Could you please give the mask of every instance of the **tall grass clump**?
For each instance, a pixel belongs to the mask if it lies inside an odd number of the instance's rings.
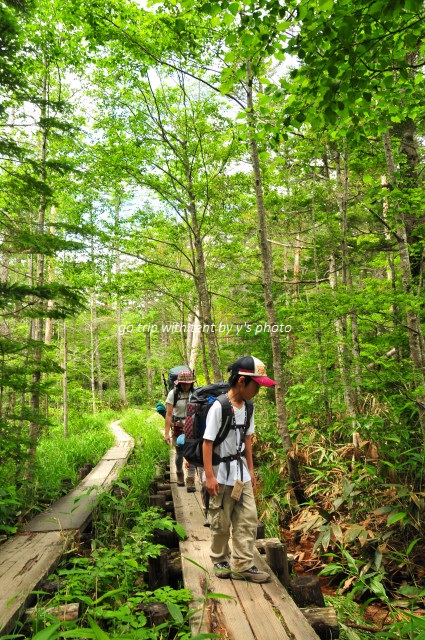
[[[74,486],[78,483],[78,472],[85,463],[91,463],[94,467],[109,448],[114,445],[114,437],[108,426],[117,415],[110,411],[95,414],[71,415],[68,428],[68,436],[64,438],[62,425],[57,424],[50,426],[48,433],[41,438],[37,449],[36,472],[36,493],[44,502],[56,499],[61,493],[61,483],[64,478],[69,478]]]
[[[160,462],[169,461],[169,447],[164,440],[164,419],[155,412],[147,410],[130,410],[125,413],[120,421],[120,426],[135,439],[135,447],[129,463],[125,469],[125,475],[130,478],[130,483],[139,496],[143,506],[147,509],[149,497],[149,485],[157,474],[157,468]]]

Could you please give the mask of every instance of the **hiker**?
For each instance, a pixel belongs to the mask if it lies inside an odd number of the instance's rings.
[[[183,447],[177,443],[177,439],[184,431],[184,425],[186,414],[187,403],[194,386],[195,379],[193,373],[188,369],[179,371],[175,383],[175,388],[170,390],[166,399],[165,434],[165,440],[168,444],[172,443],[176,450],[175,461],[177,476],[177,486],[181,487],[185,485],[183,466]],[[195,491],[195,469],[193,468],[188,476],[187,483],[187,491]]]
[[[258,570],[253,563],[255,542],[257,531],[257,510],[253,490],[256,483],[253,466],[252,447],[252,435],[254,431],[254,412],[250,400],[258,393],[260,386],[273,387],[276,383],[267,376],[265,366],[261,361],[251,355],[241,358],[228,367],[230,388],[226,398],[230,402],[231,426],[224,441],[214,448],[214,442],[222,423],[222,405],[217,399],[207,414],[203,445],[203,456],[206,486],[209,496],[209,506],[211,533],[211,544],[210,555],[217,577],[224,578],[243,579],[258,583],[267,582],[270,578],[268,573]],[[213,466],[213,452],[219,456],[219,463]],[[230,532],[232,536],[232,552],[229,545]],[[250,421],[247,417],[249,408]]]

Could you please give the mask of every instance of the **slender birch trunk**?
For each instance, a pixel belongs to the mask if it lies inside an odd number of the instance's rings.
[[[63,390],[63,435],[66,439],[68,435],[68,341],[66,321],[65,319],[63,322]]]
[[[211,305],[208,287],[206,271],[205,259],[201,234],[198,222],[195,199],[190,171],[190,167],[187,162],[186,177],[188,186],[189,202],[189,212],[192,232],[196,263],[196,272],[195,279],[199,302],[200,317],[202,325],[204,339],[208,347],[208,353],[215,383],[220,381],[222,377],[216,344],[214,326],[211,311]]]
[[[408,299],[406,306],[406,322],[408,334],[410,357],[413,364],[413,370],[414,384],[417,391],[415,395],[415,402],[417,407],[420,425],[425,439],[425,395],[422,391],[425,387],[425,377],[424,372],[425,358],[424,339],[420,322],[420,314],[415,309],[415,305],[411,305],[411,299],[416,298],[414,290],[414,279],[412,271],[409,248],[408,233],[406,226],[406,216],[403,210],[399,209],[395,211],[397,225],[395,235],[398,244],[398,248],[403,289]],[[396,171],[389,132],[382,136],[389,177],[389,184],[394,186],[396,181],[395,175]],[[406,155],[410,160],[410,174],[417,163],[412,156],[416,147],[407,143],[410,137],[415,137],[411,130],[411,121],[406,126],[406,130],[403,134],[403,127],[401,127],[401,142],[409,149],[405,150]],[[404,185],[400,183],[399,188],[410,188],[410,184]],[[413,175],[408,175],[408,182],[413,181]],[[411,220],[409,220],[409,234],[411,234]]]
[[[29,426],[29,433],[28,462],[25,477],[27,481],[31,481],[33,477],[33,465],[35,458],[38,440],[40,435],[40,400],[41,396],[40,387],[42,375],[42,368],[43,318],[39,317],[31,320],[31,335],[35,342],[33,354],[33,366],[30,400],[31,420]],[[40,168],[39,179],[42,184],[46,184],[47,176],[47,168],[46,164],[47,152],[48,130],[46,126],[41,124]],[[45,219],[47,202],[45,193],[41,193],[39,202],[38,217],[36,228],[39,235],[43,235],[45,230]],[[40,121],[44,123],[48,114],[46,105],[47,101],[48,71],[46,65],[42,82],[42,105],[40,111]],[[44,253],[37,253],[34,279],[36,286],[42,286],[44,282]]]
[[[117,367],[119,390],[119,395],[125,408],[127,404],[126,388],[124,367],[123,344],[122,336],[120,331],[121,321],[121,303],[118,294],[117,296],[116,308],[117,330]],[[121,268],[118,247],[119,210],[120,202],[118,198],[115,207],[115,221],[117,236],[116,241],[117,245],[115,249],[115,272],[118,277],[122,269]]]
[[[150,398],[152,394],[153,387],[152,382],[152,373],[150,364],[151,358],[151,334],[150,330],[145,332],[145,339],[146,361],[146,368],[147,374],[146,378],[147,388],[148,397]]]
[[[247,119],[249,134],[250,151],[253,173],[259,231],[259,239],[262,267],[262,283],[267,321],[270,326],[278,324],[272,289],[272,260],[270,244],[268,240],[267,221],[264,199],[258,146],[255,134],[256,130],[256,119],[253,101],[253,75],[251,69],[251,61],[247,59]],[[275,392],[278,431],[285,451],[287,455],[288,475],[298,502],[302,503],[307,501],[302,485],[297,460],[292,448],[292,442],[288,428],[285,398],[286,386],[284,375],[280,335],[276,332],[271,332],[270,336],[272,351],[274,377],[276,381]]]

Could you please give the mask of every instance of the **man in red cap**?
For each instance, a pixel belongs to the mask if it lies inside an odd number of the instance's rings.
[[[208,413],[203,445],[203,455],[206,486],[209,496],[209,508],[211,527],[211,548],[210,555],[216,575],[221,578],[243,579],[258,583],[267,582],[270,578],[269,574],[258,570],[253,563],[254,551],[257,528],[257,511],[253,490],[256,483],[254,472],[251,439],[254,432],[254,411],[251,399],[258,393],[260,386],[275,386],[275,382],[267,376],[264,363],[252,356],[245,356],[228,367],[230,388],[227,395],[231,410],[231,425],[226,439],[214,448],[214,442],[222,425],[222,405],[216,400]],[[229,545],[230,533],[232,533],[232,551]]]

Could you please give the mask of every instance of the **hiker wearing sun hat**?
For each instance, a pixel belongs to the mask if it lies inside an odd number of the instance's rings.
[[[169,444],[172,442],[176,452],[175,459],[178,486],[185,486],[183,467],[183,462],[182,447],[177,444],[177,438],[183,433],[186,414],[187,403],[194,386],[195,379],[194,375],[190,369],[183,369],[178,374],[175,384],[175,388],[170,390],[167,396],[166,401],[165,432],[165,441]],[[192,478],[194,488],[194,477],[193,480]]]
[[[206,486],[209,496],[209,510],[211,522],[211,546],[210,555],[217,577],[224,578],[242,579],[258,583],[267,582],[270,578],[269,574],[258,570],[253,563],[255,542],[257,529],[257,511],[253,490],[256,483],[253,466],[252,445],[252,435],[254,431],[254,410],[251,400],[258,393],[260,386],[272,387],[276,384],[267,374],[264,362],[253,356],[244,356],[228,367],[230,388],[227,394],[227,400],[230,405],[231,425],[224,440],[214,447],[214,442],[222,426],[222,404],[217,399],[208,412],[203,444],[203,456]],[[230,533],[232,538],[232,550],[229,545]]]

